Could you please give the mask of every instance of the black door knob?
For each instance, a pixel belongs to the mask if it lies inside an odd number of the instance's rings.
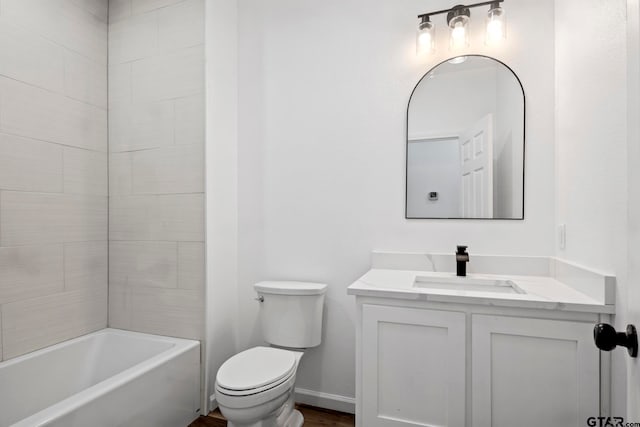
[[[634,358],[638,356],[638,341],[636,329],[634,325],[627,325],[626,332],[617,332],[612,325],[601,323],[594,326],[594,340],[596,345],[600,350],[607,351],[611,351],[617,346],[622,346],[627,348],[630,356]]]

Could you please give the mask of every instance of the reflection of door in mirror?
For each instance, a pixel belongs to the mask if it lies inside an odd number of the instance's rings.
[[[493,218],[493,120],[491,114],[487,114],[463,132],[460,137],[460,149],[462,184],[462,218]]]
[[[523,219],[524,193],[524,128],[525,114],[524,91],[516,75],[503,63],[485,56],[469,55],[461,62],[446,61],[431,69],[417,84],[410,98],[407,114],[406,218],[467,218],[490,219]]]

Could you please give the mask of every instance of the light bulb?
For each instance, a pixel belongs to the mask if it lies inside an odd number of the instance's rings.
[[[502,41],[506,38],[506,21],[504,11],[499,5],[499,3],[493,3],[487,15],[486,30],[486,44],[489,45],[498,43]]]
[[[451,50],[456,50],[464,48],[469,45],[468,26],[470,13],[468,8],[460,7],[456,7],[449,13],[447,17],[450,30],[450,46]]]
[[[451,36],[454,47],[459,48],[464,46],[466,37],[466,29],[461,23],[457,23],[451,32]]]
[[[429,21],[429,16],[421,17],[422,20],[419,25],[416,37],[416,51],[418,55],[427,54],[432,53],[435,49],[435,28],[432,22]]]

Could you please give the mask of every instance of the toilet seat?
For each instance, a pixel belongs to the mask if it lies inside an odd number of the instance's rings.
[[[298,364],[302,354],[298,352],[268,347],[254,347],[230,358],[222,365],[218,372],[215,386],[219,403],[231,408],[247,408],[267,402],[280,396],[292,388],[295,382],[295,376]]]
[[[253,394],[259,389],[270,388],[293,374],[297,367],[296,353],[286,350],[269,347],[254,347],[233,356],[222,365],[218,371],[216,381],[219,387],[230,391],[239,392],[232,394],[237,395]]]
[[[296,374],[293,372],[286,377],[278,380],[271,384],[264,385],[264,386],[253,389],[242,390],[238,390],[228,389],[216,383],[216,388],[219,392],[224,394],[228,396],[241,397],[254,395],[266,392],[286,382]]]

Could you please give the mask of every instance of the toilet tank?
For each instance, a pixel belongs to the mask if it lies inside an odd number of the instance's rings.
[[[293,348],[308,348],[317,346],[321,343],[323,307],[327,285],[318,283],[286,281],[267,281],[255,284],[254,287],[260,299],[260,318],[263,336],[266,342],[278,346]]]

